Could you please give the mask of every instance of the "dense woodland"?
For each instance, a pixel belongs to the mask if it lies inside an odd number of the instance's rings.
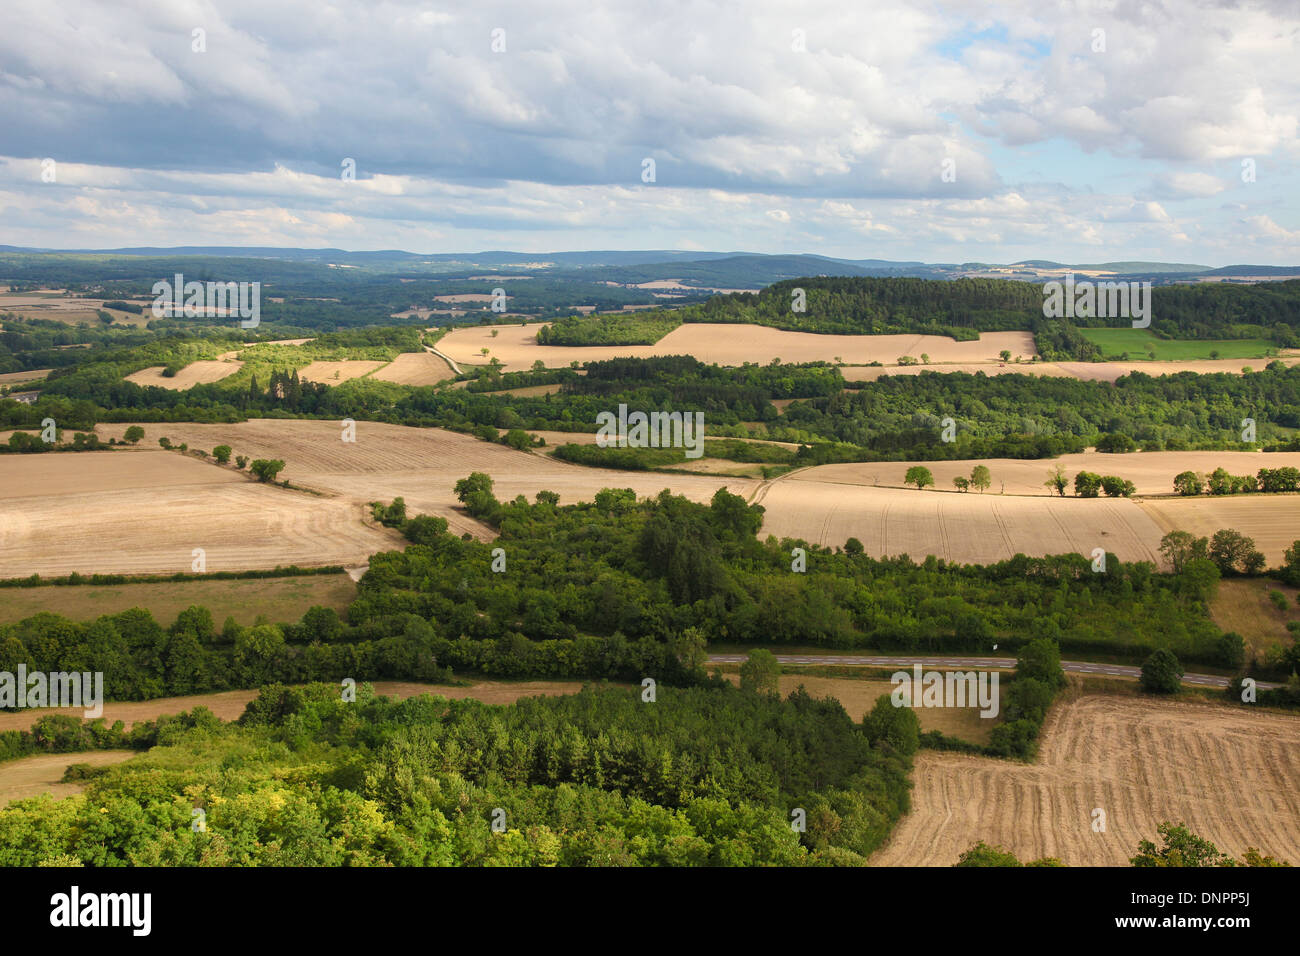
[[[849,387],[834,367],[825,364],[716,367],[687,356],[591,362],[584,377],[563,369],[510,373],[484,369],[471,389],[402,386],[362,379],[335,386],[297,382],[294,370],[316,359],[386,359],[421,348],[416,329],[387,327],[324,335],[302,347],[261,345],[243,352],[244,368],[225,380],[180,391],[125,382],[123,376],[150,366],[176,367],[224,352],[231,343],[217,339],[160,340],[144,346],[105,352],[98,360],[52,373],[35,405],[0,402],[0,427],[35,428],[48,415],[67,428],[86,429],[101,421],[237,421],[254,417],[290,416],[363,419],[459,429],[538,429],[595,432],[598,414],[626,403],[630,410],[702,411],[709,436],[771,439],[809,445],[799,453],[799,464],[847,461],[999,457],[1048,458],[1105,442],[1148,450],[1240,448],[1243,420],[1254,420],[1258,442],[1266,446],[1290,440],[1300,426],[1300,369],[1276,362],[1253,374],[1126,375],[1115,384],[1064,378],[951,372],[887,377]],[[489,389],[558,382],[563,386],[556,395],[522,396],[495,393]],[[944,441],[942,421],[954,419],[955,441]],[[771,402],[798,399],[782,411]],[[272,388],[277,374],[290,384]]]
[[[861,865],[908,807],[910,758],[918,737],[914,712],[884,703],[859,724],[838,703],[795,692],[788,699],[715,681],[706,687],[658,690],[652,703],[626,688],[589,689],[572,696],[526,699],[505,708],[425,696],[399,701],[375,697],[364,684],[353,702],[343,701],[338,686],[266,687],[237,724],[222,724],[203,708],[134,731],[137,746],[157,745],[149,754],[122,767],[71,769],[72,777],[90,782],[85,793],[59,802],[47,797],[16,802],[0,811],[0,865],[462,865]]]
[[[1095,360],[1101,352],[1079,335],[1074,325],[1129,327],[1129,318],[1099,318],[1071,321],[1043,318],[1043,289],[1035,283],[992,279],[931,280],[927,279],[822,277],[793,279],[775,283],[759,292],[718,295],[701,304],[665,312],[641,312],[634,323],[621,315],[565,319],[549,332],[546,342],[569,345],[651,344],[681,322],[750,323],[794,331],[848,334],[885,334],[908,333],[943,335],[959,340],[973,340],[983,331],[1032,331],[1044,360]],[[1169,338],[1212,339],[1265,338],[1282,347],[1300,347],[1300,280],[1241,286],[1212,283],[1160,286],[1152,290],[1151,327],[1155,334]],[[804,294],[803,311],[794,309],[797,290]]]

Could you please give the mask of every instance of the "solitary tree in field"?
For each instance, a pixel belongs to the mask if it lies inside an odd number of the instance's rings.
[[[1058,495],[1064,497],[1068,482],[1062,465],[1057,464],[1052,472],[1050,470],[1045,486],[1056,491]]]
[[[256,475],[259,481],[266,482],[273,481],[286,464],[283,460],[274,460],[258,459],[251,462],[251,472]]]
[[[970,484],[970,480],[963,476],[955,476],[952,480],[954,485],[959,491],[964,492],[968,491]]]
[[[1003,361],[1009,361],[1011,357],[1010,351],[1005,349],[1000,351],[999,356]]]
[[[934,479],[930,470],[923,466],[915,466],[908,468],[905,477],[905,483],[910,484],[915,484],[919,490],[934,484]]]
[[[224,465],[230,461],[233,449],[228,445],[218,445],[213,450],[212,455],[217,462]]]
[[[145,431],[140,425],[132,425],[126,429],[124,436],[125,440],[130,442],[134,445],[145,436]]]
[[[991,473],[987,466],[983,465],[978,465],[973,468],[970,478],[970,485],[976,488],[982,493],[991,485]]]

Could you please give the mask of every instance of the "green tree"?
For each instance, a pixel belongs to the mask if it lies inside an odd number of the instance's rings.
[[[1188,470],[1176,475],[1174,481],[1174,491],[1181,496],[1195,496],[1201,494],[1204,486],[1201,479],[1195,472]]]
[[[1022,647],[1017,657],[1016,681],[1023,677],[1038,680],[1050,688],[1058,689],[1066,685],[1066,677],[1060,662],[1060,649],[1058,643],[1049,637],[1039,637],[1030,641]]]
[[[1075,495],[1081,497],[1093,498],[1097,497],[1102,485],[1102,479],[1100,475],[1085,471],[1079,471],[1074,478]]]
[[[215,447],[212,452],[213,458],[220,464],[226,464],[230,461],[233,450],[231,446],[222,444]]]
[[[920,727],[919,720],[913,708],[908,706],[895,706],[889,693],[878,697],[871,711],[863,718],[863,730],[868,740],[875,746],[885,743],[896,752],[906,756],[914,754],[920,745]]]
[[[934,480],[933,475],[929,469],[923,466],[912,466],[907,469],[905,476],[905,484],[915,484],[919,490],[934,484]]]
[[[1012,853],[1001,846],[992,846],[980,841],[962,854],[954,867],[1058,867],[1062,865],[1058,858],[1042,858],[1031,862],[1023,863]]]
[[[518,451],[525,451],[531,448],[532,442],[531,436],[525,430],[518,428],[512,428],[506,432],[504,436],[500,439],[502,443]]]
[[[1162,539],[1158,549],[1170,563],[1175,574],[1180,573],[1189,560],[1200,558],[1208,558],[1208,539],[1203,537],[1199,538],[1186,531],[1177,530],[1168,533]]]
[[[982,493],[991,485],[991,474],[990,469],[986,466],[981,464],[974,467],[970,477],[970,485],[976,488]]]
[[[777,693],[782,666],[770,651],[762,648],[757,648],[750,651],[746,661],[740,665],[740,685],[742,689],[759,693]]]
[[[1195,835],[1183,824],[1176,825],[1165,821],[1156,828],[1162,839],[1162,846],[1158,848],[1152,841],[1140,841],[1138,853],[1130,862],[1134,867],[1229,867],[1234,865],[1232,858],[1220,852],[1214,844]]]
[[[145,437],[145,431],[140,425],[131,425],[124,431],[124,439],[133,444],[137,444],[139,440]]]
[[[1140,682],[1141,687],[1148,692],[1166,694],[1178,692],[1181,687],[1181,681],[1184,671],[1176,656],[1169,649],[1160,648],[1151,654],[1144,663],[1142,667]]]
[[[1058,464],[1049,473],[1045,486],[1056,491],[1058,495],[1064,497],[1068,482],[1062,465]]]
[[[1255,547],[1254,540],[1232,529],[1223,529],[1216,532],[1211,539],[1208,550],[1208,557],[1214,563],[1221,573],[1226,575],[1235,573],[1254,574],[1261,570],[1265,562],[1263,555]]]
[[[262,482],[272,482],[285,466],[285,462],[281,460],[254,459],[251,463],[251,471]]]

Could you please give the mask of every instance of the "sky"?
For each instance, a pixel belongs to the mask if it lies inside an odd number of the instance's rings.
[[[1295,0],[1029,0],[1025,2],[606,0],[459,3],[141,0],[5,0],[0,18],[0,244],[60,248],[220,245],[460,252],[486,250],[681,249],[955,262],[1152,260],[1202,264],[1300,264],[1300,3]]]

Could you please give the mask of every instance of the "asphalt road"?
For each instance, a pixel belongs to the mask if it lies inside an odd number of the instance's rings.
[[[796,664],[887,667],[892,666],[910,667],[914,664],[939,668],[965,668],[1014,669],[1017,661],[1013,658],[981,657],[940,657],[841,655],[778,655],[777,660],[783,664]],[[1138,679],[1142,668],[1134,666],[1063,660],[1061,666],[1066,672],[1124,677]],[[1213,675],[1184,673],[1183,683],[1211,687],[1227,687],[1228,678]],[[747,658],[744,654],[709,655],[710,663],[741,663]],[[1260,689],[1273,689],[1282,685],[1261,681],[1256,684]]]

